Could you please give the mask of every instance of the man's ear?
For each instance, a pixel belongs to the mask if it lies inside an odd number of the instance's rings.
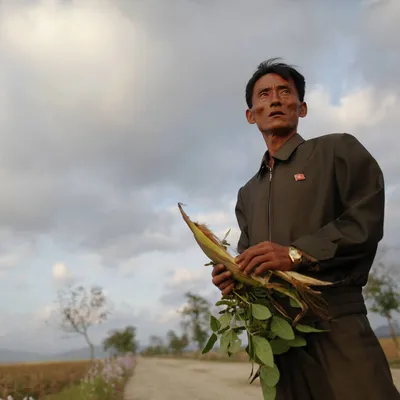
[[[246,112],[246,118],[249,124],[255,124],[256,121],[255,120],[253,112],[251,109],[247,109]]]
[[[300,105],[300,111],[299,115],[302,119],[303,118],[307,115],[308,110],[307,108],[307,104],[306,102],[302,102]]]

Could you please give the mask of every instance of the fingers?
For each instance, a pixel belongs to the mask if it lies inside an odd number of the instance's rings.
[[[229,294],[234,288],[234,283],[231,284],[221,292],[223,296],[225,296]]]
[[[214,266],[212,273],[212,283],[220,289],[222,293],[222,295],[226,295],[229,294],[234,287],[234,281],[232,278],[232,273],[228,271],[227,270],[225,266],[221,264],[217,264],[219,265]]]
[[[254,270],[254,274],[257,276],[260,276],[264,274],[269,270],[277,269],[277,263],[274,261],[269,261],[261,264]]]
[[[213,267],[212,276],[213,277],[214,277],[226,271],[226,267],[222,264],[218,264]]]
[[[266,254],[272,251],[271,243],[269,242],[262,242],[258,244],[251,247],[247,249],[241,254],[236,258],[236,261],[243,270],[250,262],[254,257]]]
[[[234,281],[232,279],[228,279],[228,280],[223,281],[218,287],[221,291],[225,289],[226,289],[233,284],[234,284]]]
[[[253,257],[250,261],[246,267],[245,265],[244,271],[243,269],[244,265],[241,269],[242,269],[244,273],[248,275],[249,274],[258,266],[259,266],[264,263],[271,261],[271,254],[269,253],[265,254]]]
[[[227,271],[226,271],[222,273],[214,277],[213,276],[212,282],[215,286],[220,287],[220,286],[224,281],[229,280],[233,280],[231,279],[232,275],[231,272]]]

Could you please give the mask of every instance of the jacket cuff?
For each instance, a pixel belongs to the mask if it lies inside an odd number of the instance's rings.
[[[294,247],[308,255],[314,258],[318,261],[322,261],[327,260],[333,258],[335,254],[338,246],[327,239],[318,237],[310,235],[306,235],[301,237],[292,243]]]

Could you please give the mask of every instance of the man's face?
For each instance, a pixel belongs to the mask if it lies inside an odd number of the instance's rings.
[[[249,123],[256,124],[261,132],[266,134],[271,133],[280,136],[284,136],[292,132],[297,129],[298,121],[299,117],[305,117],[307,112],[307,107],[305,103],[299,101],[298,94],[293,81],[287,81],[278,75],[271,73],[264,76],[257,81],[254,87],[252,100],[253,102],[253,107],[245,113]]]

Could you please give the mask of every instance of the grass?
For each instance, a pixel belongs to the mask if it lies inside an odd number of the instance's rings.
[[[83,394],[81,389],[80,386],[76,386],[69,389],[63,391],[59,393],[46,396],[43,400],[66,400],[77,399],[81,398],[82,394]]]
[[[100,361],[92,365],[90,361],[52,362],[0,365],[0,398],[6,399],[8,395],[17,400],[30,396],[35,400],[70,400],[74,399],[111,400],[122,400],[123,393],[126,382],[131,374],[135,364],[134,358],[128,355],[125,357]]]

